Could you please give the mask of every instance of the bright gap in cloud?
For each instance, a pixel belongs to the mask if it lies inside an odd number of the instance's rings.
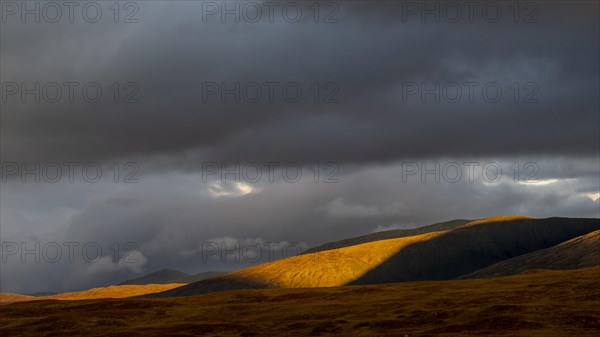
[[[558,182],[562,180],[558,179],[544,179],[542,180],[530,180],[517,182],[517,184],[526,185],[530,185],[541,186],[553,184]]]
[[[241,182],[227,183],[229,182],[217,182],[212,184],[208,186],[208,191],[211,196],[216,198],[221,197],[238,197],[246,195],[258,191],[258,189],[253,187],[249,184]]]

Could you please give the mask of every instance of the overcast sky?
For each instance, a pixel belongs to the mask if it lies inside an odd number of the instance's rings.
[[[77,2],[71,10],[60,2],[2,2],[0,65],[2,84],[1,127],[2,177],[0,207],[2,254],[1,290],[10,292],[65,291],[105,285],[166,267],[191,273],[242,268],[253,262],[278,258],[317,244],[386,229],[410,228],[458,218],[471,219],[511,213],[533,216],[600,217],[599,8],[598,2],[528,2],[513,8],[513,2],[476,2],[473,8],[461,2],[431,2],[427,12],[420,2],[356,1],[258,3],[254,2],[158,1],[121,3],[118,9],[110,2]],[[234,252],[222,259],[213,247],[236,247],[242,255],[238,264]],[[263,250],[260,259],[248,252],[258,246]],[[73,261],[69,261],[69,245],[73,246]]]

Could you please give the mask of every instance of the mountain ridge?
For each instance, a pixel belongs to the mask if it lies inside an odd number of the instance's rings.
[[[135,285],[158,284],[191,283],[196,282],[210,278],[224,275],[228,272],[211,271],[198,273],[199,274],[188,274],[177,270],[165,268],[142,276],[124,281],[117,285]]]
[[[308,254],[328,250],[346,247],[363,243],[410,236],[444,230],[453,229],[474,221],[472,220],[460,219],[450,220],[451,221],[440,222],[416,228],[408,229],[401,229],[384,231],[366,234],[351,238],[344,239],[327,243],[305,250],[302,254]]]
[[[226,290],[283,287],[325,287],[347,285],[359,285],[434,280],[450,280],[476,271],[501,261],[549,247],[588,233],[600,229],[600,219],[588,218],[562,218],[556,217],[541,219],[513,216],[482,219],[465,223],[452,223],[452,229],[399,238],[372,241],[356,245],[304,254],[247,268],[219,277],[193,283],[161,293],[145,295],[144,297],[188,296]]]

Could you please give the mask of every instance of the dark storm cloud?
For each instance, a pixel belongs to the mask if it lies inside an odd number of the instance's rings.
[[[138,104],[86,103],[80,100],[72,104],[20,103],[16,97],[9,97],[2,110],[2,150],[5,160],[29,161],[72,160],[108,160],[118,158],[165,156],[176,159],[192,152],[196,160],[242,161],[289,160],[300,162],[387,162],[408,157],[552,154],[594,155],[598,149],[598,40],[597,19],[586,14],[598,7],[592,3],[561,5],[540,2],[539,23],[515,24],[510,17],[490,24],[477,17],[474,24],[422,23],[417,19],[402,22],[400,5],[372,3],[339,3],[338,23],[316,25],[307,19],[298,23],[276,22],[243,23],[211,21],[203,24],[201,2],[164,3],[140,3],[139,24],[22,24],[14,20],[2,25],[2,75],[4,82],[101,82],[105,96],[112,94],[108,86],[114,82],[134,82],[139,85]],[[304,91],[299,103],[287,103],[277,94],[274,103],[231,103],[222,104],[212,95],[207,103],[202,102],[202,82],[261,83],[268,82],[297,82]],[[431,89],[435,83],[497,82],[504,92],[501,101],[487,104],[477,87],[473,104],[468,102],[468,88],[462,85],[463,95],[458,103],[435,102],[431,94],[423,104],[418,93],[402,101],[402,82],[426,83]],[[312,83],[335,82],[340,89],[335,96],[340,103],[312,103]],[[534,82],[536,87],[520,88],[521,101],[534,90],[539,103],[513,103],[512,83]]]

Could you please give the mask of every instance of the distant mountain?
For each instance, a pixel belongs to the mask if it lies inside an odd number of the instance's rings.
[[[163,269],[137,278],[126,280],[118,285],[137,285],[154,284],[158,284],[179,283],[173,281],[177,279],[185,277],[190,277],[191,275],[175,270],[169,269]]]
[[[136,278],[124,281],[118,285],[134,285],[157,284],[187,283],[191,283],[226,274],[226,272],[213,272],[215,271],[203,272],[198,274],[192,275],[172,269],[164,269]]]
[[[539,219],[517,216],[503,216],[468,222],[461,220],[437,224],[429,228],[421,228],[422,233],[382,240],[371,235],[342,241],[341,248],[320,250],[244,269],[213,278],[197,282],[161,293],[153,294],[146,297],[186,296],[226,290],[257,288],[296,288],[388,283],[424,280],[449,280],[474,272],[502,261],[550,247],[600,229],[600,219],[555,218]],[[350,242],[365,242],[369,242],[346,246]],[[392,231],[396,236],[407,233]]]
[[[378,232],[364,235],[356,237],[328,243],[305,250],[302,254],[308,254],[328,250],[341,248],[360,244],[370,242],[389,239],[406,237],[438,231],[453,229],[474,221],[473,220],[457,219],[455,220],[447,221],[412,229],[403,229]]]
[[[548,269],[552,270],[573,269],[591,267],[600,265],[600,229],[559,244],[549,248],[543,249],[502,261],[477,271],[460,277],[461,278],[476,278],[505,276],[514,275],[530,269]]]
[[[32,294],[26,294],[29,296],[39,297],[55,295],[59,293],[53,292],[37,292]]]
[[[204,272],[193,275],[188,275],[177,278],[173,280],[173,283],[192,283],[200,281],[211,278],[225,275],[228,272],[222,272],[210,271],[208,272]]]

